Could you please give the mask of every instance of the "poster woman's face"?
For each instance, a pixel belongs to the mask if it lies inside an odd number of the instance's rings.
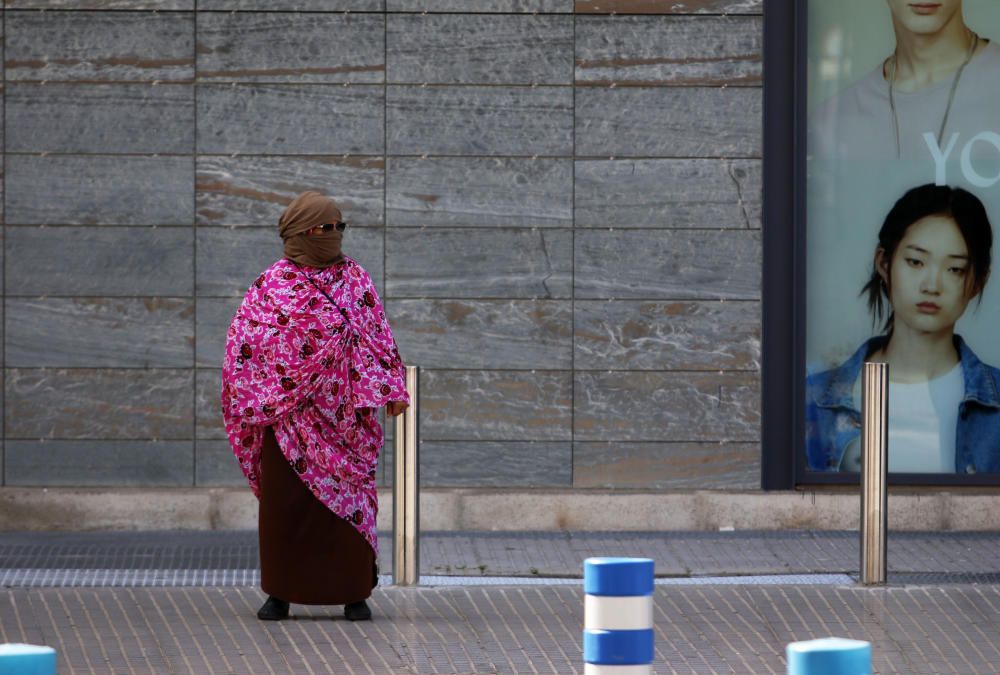
[[[951,331],[975,294],[970,278],[968,248],[959,228],[950,216],[932,215],[919,220],[909,227],[897,247],[888,271],[880,249],[878,262],[883,278],[889,277],[890,298],[896,326],[902,324],[919,333],[938,333],[942,331]]]
[[[938,32],[951,21],[956,14],[961,12],[962,0],[887,0],[891,12],[896,24],[915,34],[934,34]]]

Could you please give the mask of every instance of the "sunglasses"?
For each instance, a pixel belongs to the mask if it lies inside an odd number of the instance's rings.
[[[326,223],[319,226],[322,232],[326,233],[331,231],[335,229],[339,232],[344,232],[347,226],[347,224],[343,222],[338,222],[334,223]]]

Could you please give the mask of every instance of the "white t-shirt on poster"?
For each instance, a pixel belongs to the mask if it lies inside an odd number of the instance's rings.
[[[942,376],[926,382],[916,383],[889,383],[889,402],[888,472],[900,473],[955,473],[955,446],[959,407],[966,391],[960,362]],[[845,471],[860,471],[860,439],[856,439],[848,445],[840,468]],[[859,378],[854,388],[855,405],[861,410],[861,383]]]

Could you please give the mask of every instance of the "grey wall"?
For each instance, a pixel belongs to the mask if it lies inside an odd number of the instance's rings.
[[[218,382],[225,328],[247,284],[281,253],[274,226],[285,204],[300,191],[317,188],[338,199],[350,224],[345,248],[370,270],[382,292],[405,359],[422,367],[422,467],[424,484],[440,486],[754,488],[759,482],[761,0],[427,0],[7,0],[3,12],[3,483],[7,485],[206,486],[242,483],[219,421]]]

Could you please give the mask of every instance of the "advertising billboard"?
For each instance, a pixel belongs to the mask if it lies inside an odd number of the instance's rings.
[[[856,481],[861,459],[861,366],[866,360],[889,363],[889,475],[895,484],[942,484],[1000,482],[1000,277],[993,276],[993,235],[1000,223],[1000,2],[993,0],[940,0],[933,2],[898,0],[806,0],[794,4],[793,68],[787,98],[794,111],[793,135],[787,163],[794,177],[787,227],[795,244],[783,250],[765,243],[765,268],[779,263],[782,254],[794,258],[788,319],[796,325],[790,339],[793,423],[785,450],[766,449],[772,469],[782,453],[795,470],[777,472],[798,484]],[[765,171],[765,203],[777,193],[774,172]],[[765,339],[775,303],[765,298]],[[779,353],[765,344],[765,371]],[[768,415],[766,390],[764,425],[777,423],[778,415]],[[776,228],[765,207],[765,230]],[[765,149],[765,165],[780,151]]]

